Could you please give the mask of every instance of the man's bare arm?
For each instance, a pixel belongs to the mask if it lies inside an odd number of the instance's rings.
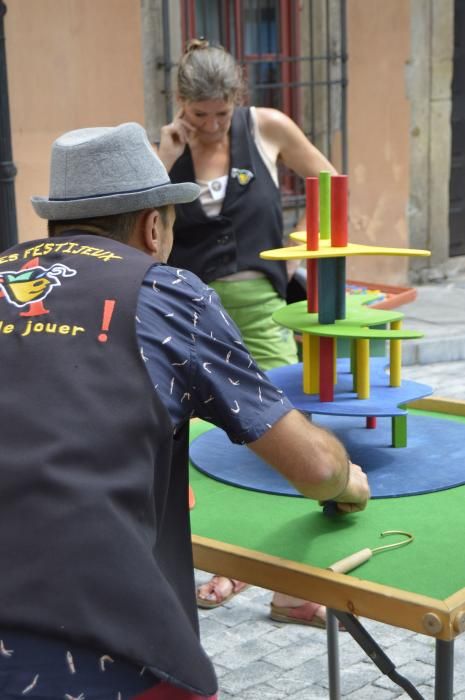
[[[275,425],[257,440],[247,446],[278,471],[306,497],[322,501],[334,500],[341,504],[341,510],[364,510],[370,494],[366,476],[358,465],[352,464],[342,443],[331,433],[313,424],[303,415],[294,409],[280,419]]]

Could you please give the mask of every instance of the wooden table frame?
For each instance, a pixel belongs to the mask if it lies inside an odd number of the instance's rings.
[[[192,538],[195,567],[208,571],[219,571],[226,576],[236,578],[261,587],[307,599],[311,589],[311,598],[326,605],[329,609],[368,618],[436,638],[436,679],[435,700],[451,700],[453,692],[453,643],[456,637],[465,631],[465,587],[443,600],[356,578],[356,574],[346,575],[236,546],[194,534]],[[412,402],[409,407],[417,409],[465,416],[465,402],[438,398],[429,398]],[[340,697],[334,672],[330,676],[330,699],[336,700]],[[335,648],[334,639],[328,634],[328,647],[330,668],[335,666],[334,661]]]

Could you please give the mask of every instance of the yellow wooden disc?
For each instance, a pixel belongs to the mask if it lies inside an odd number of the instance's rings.
[[[262,251],[259,256],[264,259],[277,260],[314,259],[355,256],[358,255],[381,255],[417,257],[427,257],[431,255],[430,251],[418,249],[402,248],[397,248],[350,243],[343,247],[337,247],[331,246],[331,240],[319,240],[319,250],[309,252],[306,248],[306,232],[295,232],[290,234],[290,238],[301,243],[300,245]]]

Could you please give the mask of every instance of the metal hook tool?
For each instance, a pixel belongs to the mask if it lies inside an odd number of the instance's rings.
[[[372,549],[368,548],[363,549],[336,562],[328,567],[329,570],[339,573],[346,573],[366,562],[375,554],[385,550],[397,548],[409,544],[414,540],[414,536],[410,533],[398,530],[387,530],[379,534],[382,537],[393,535],[401,535],[407,538],[398,542],[385,545],[382,545]]]

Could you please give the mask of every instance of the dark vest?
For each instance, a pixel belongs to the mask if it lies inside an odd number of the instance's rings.
[[[239,271],[254,270],[263,272],[269,279],[280,296],[284,298],[286,294],[287,276],[285,262],[264,261],[258,256],[261,250],[281,247],[283,242],[283,225],[280,195],[255,144],[250,128],[250,110],[246,108],[235,108],[233,115],[230,134],[230,170],[225,197],[219,216],[209,217],[205,214],[199,201],[176,206],[176,219],[174,227],[174,244],[169,263],[174,266],[191,270],[207,283]],[[184,153],[175,163],[170,172],[172,182],[196,181],[190,149],[186,146]],[[245,171],[249,171],[254,176],[249,180]]]
[[[154,260],[140,251],[106,238],[76,232],[59,238],[25,243],[5,252],[0,259],[0,361],[0,624],[80,642],[105,654],[121,656],[171,682],[206,696],[217,691],[214,671],[199,643],[187,498],[187,428],[173,441],[170,417],[152,385],[140,354],[135,331],[136,305],[142,279]]]

